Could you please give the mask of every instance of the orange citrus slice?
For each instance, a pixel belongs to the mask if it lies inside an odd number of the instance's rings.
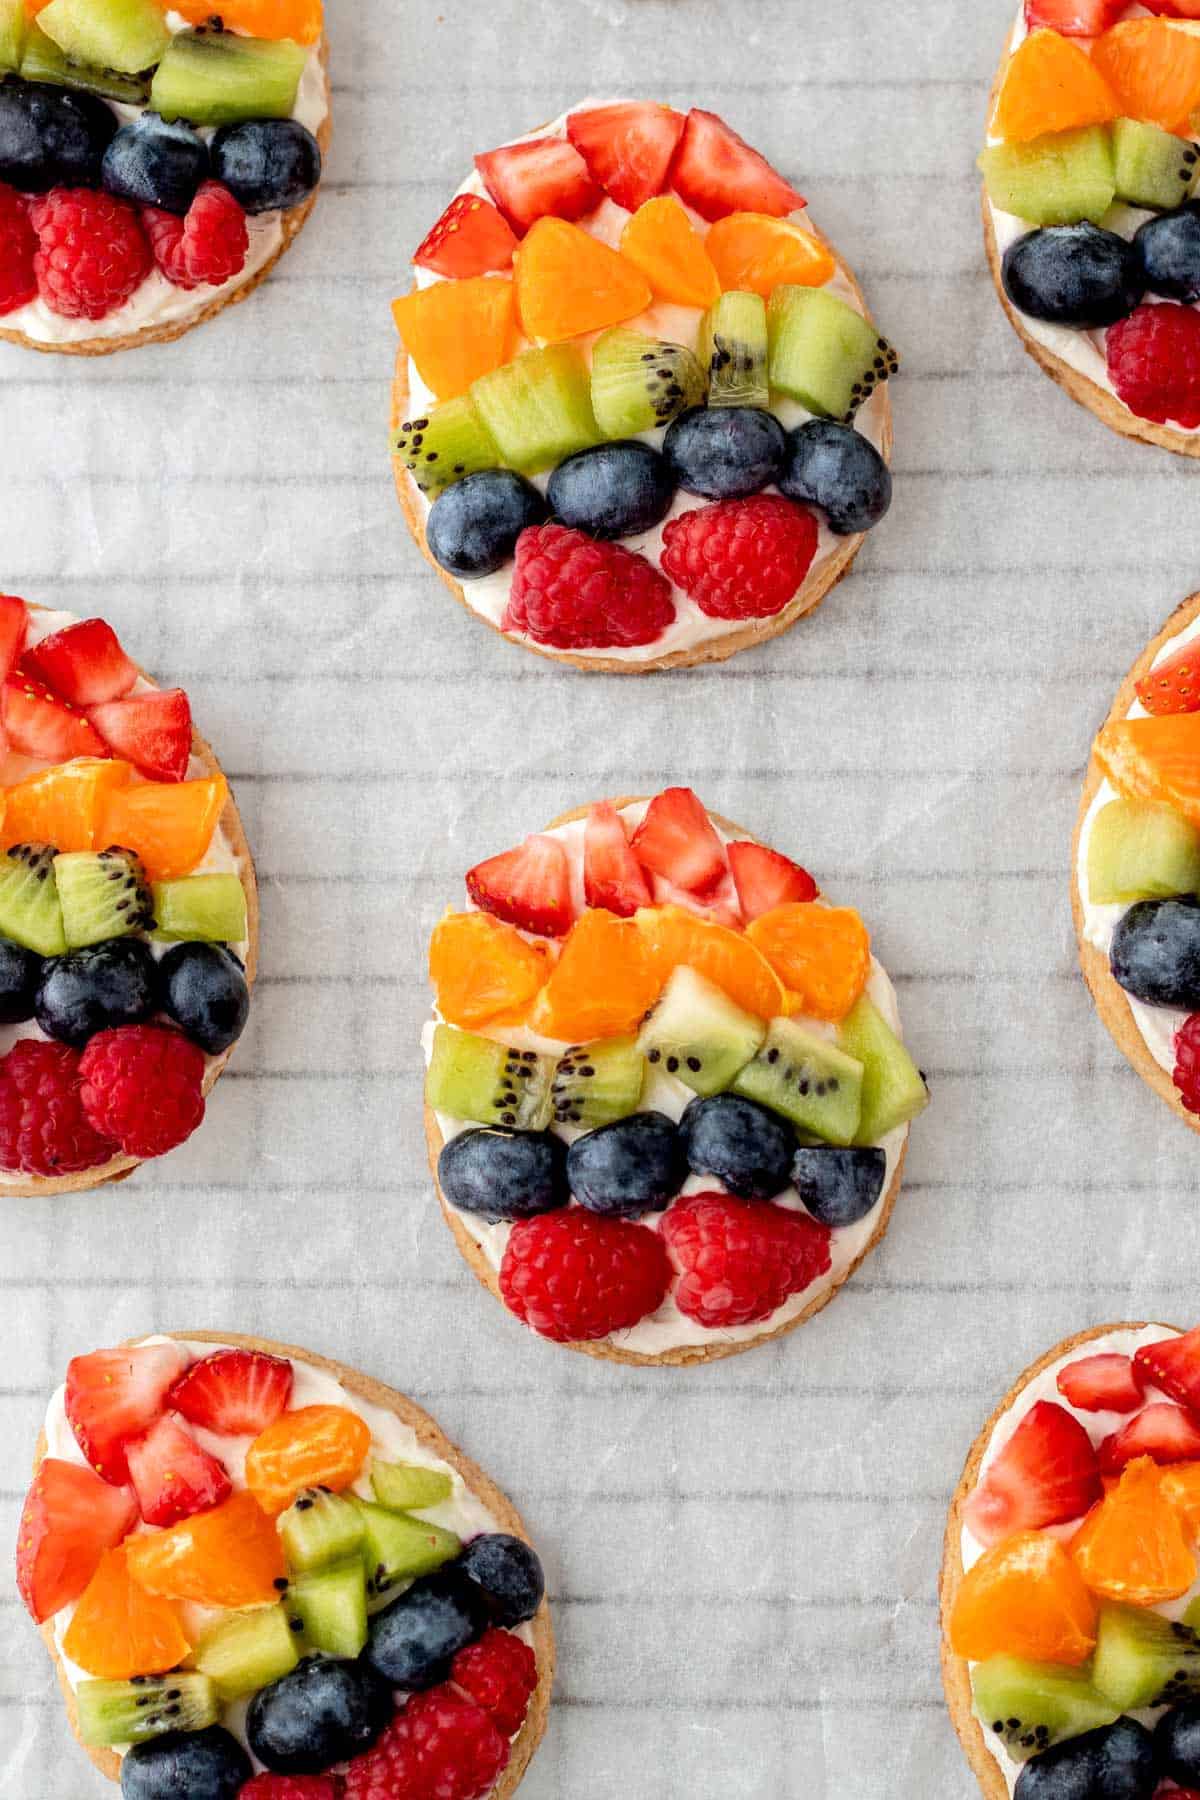
[[[1063,1546],[1054,1538],[1039,1532],[1020,1532],[986,1552],[962,1578],[951,1615],[948,1635],[955,1654],[971,1660],[984,1660],[1000,1653],[1032,1660],[1079,1666],[1087,1661],[1096,1643],[1097,1606]]]
[[[785,993],[778,975],[747,935],[672,905],[639,910],[634,924],[643,934],[662,987],[674,969],[684,964],[710,980],[740,1006],[760,1018],[769,1019],[785,1012]]]
[[[600,909],[585,910],[567,937],[560,957],[528,1019],[532,1029],[548,1037],[574,1044],[633,1032],[653,1005],[664,984],[637,924]]]
[[[754,213],[735,213],[713,224],[705,244],[724,291],[750,291],[769,299],[775,287],[784,284],[821,287],[833,278],[837,267],[834,257],[811,232],[782,219]]]
[[[513,926],[484,913],[447,913],[435,928],[430,942],[429,967],[440,1013],[449,1022],[469,1030],[492,1021],[509,1022],[522,1018],[547,979],[553,963],[545,946],[528,940]]]
[[[1180,1516],[1162,1495],[1159,1467],[1148,1456],[1129,1463],[1115,1488],[1093,1508],[1071,1544],[1071,1556],[1089,1590],[1106,1598],[1136,1606],[1151,1606],[1183,1595],[1197,1578],[1197,1564],[1185,1538]]]
[[[1023,42],[1007,66],[992,121],[992,130],[1005,141],[1030,141],[1044,135],[1108,122],[1122,115],[1122,106],[1099,67],[1079,44],[1050,30],[1035,30]]]

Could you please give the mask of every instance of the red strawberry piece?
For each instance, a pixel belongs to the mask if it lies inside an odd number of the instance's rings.
[[[35,264],[38,242],[23,198],[11,187],[0,183],[0,316],[10,313],[35,299],[38,292]]]
[[[1152,1384],[1200,1416],[1200,1326],[1185,1334],[1153,1343],[1135,1352],[1134,1362],[1144,1381]]]
[[[134,1025],[105,1030],[93,1037],[83,1053],[79,1068],[83,1109],[94,1127],[116,1141],[127,1154],[145,1159],[161,1155],[185,1141],[202,1121],[205,1109],[203,1092],[204,1052],[177,1032],[154,1025]]]
[[[676,617],[669,583],[646,558],[616,543],[595,541],[583,532],[555,523],[526,528],[517,540],[515,569],[501,629],[526,633],[538,643],[565,649],[624,647],[652,643]]]
[[[35,1622],[41,1623],[78,1598],[93,1577],[103,1552],[120,1544],[137,1521],[137,1503],[130,1489],[109,1486],[90,1470],[72,1462],[46,1457],[39,1466],[24,1505],[17,1536],[17,1580],[22,1599]]]
[[[143,1520],[150,1525],[165,1527],[220,1504],[233,1491],[228,1472],[171,1416],[161,1417],[145,1436],[126,1445],[127,1463]]]
[[[1025,0],[1025,20],[1028,31],[1045,28],[1053,30],[1061,35],[1089,37],[1098,36],[1119,19],[1126,6],[1126,0]],[[1166,5],[1154,6],[1151,0],[1144,0],[1151,10],[1167,10]],[[1197,4],[1200,16],[1200,0],[1192,0]]]
[[[239,1789],[238,1800],[341,1800],[341,1790],[336,1775],[301,1776],[264,1773],[258,1775]]]
[[[88,188],[56,188],[30,202],[30,219],[39,240],[35,264],[39,293],[49,308],[62,316],[98,320],[123,305],[151,272],[154,258],[136,211],[127,201]]]
[[[74,624],[43,639],[27,653],[26,661],[59,696],[77,707],[88,707],[115,700],[128,693],[138,678],[138,668],[125,654],[113,629],[103,619],[93,618]]]
[[[653,901],[654,906],[677,906],[700,917],[731,928],[740,928],[743,921],[732,876],[727,874],[701,898],[654,873],[651,877]]]
[[[1200,427],[1200,313],[1188,305],[1165,303],[1144,305],[1109,329],[1106,346],[1108,373],[1118,396],[1135,415],[1160,423],[1172,423],[1188,428]]]
[[[1098,1448],[1099,1465],[1104,1474],[1116,1474],[1135,1458],[1149,1456],[1160,1465],[1200,1459],[1200,1428],[1181,1407],[1168,1403],[1155,1403],[1146,1407],[1118,1432],[1105,1439]]]
[[[1170,16],[1189,19],[1200,19],[1200,0],[1141,0],[1146,10],[1153,14]],[[1116,5],[1118,15],[1123,9],[1121,5]]]
[[[1176,1034],[1174,1042],[1175,1060],[1173,1074],[1174,1085],[1178,1091],[1185,1110],[1194,1114],[1200,1114],[1200,1014],[1192,1014]]]
[[[725,849],[703,805],[691,788],[668,788],[652,799],[632,838],[632,849],[639,862],[656,874],[696,895],[707,896],[723,880],[727,869]]]
[[[1144,1402],[1144,1383],[1141,1374],[1130,1358],[1114,1353],[1102,1353],[1072,1362],[1058,1373],[1057,1388],[1071,1406],[1080,1411],[1130,1413],[1136,1411]]]
[[[105,757],[108,753],[101,737],[85,717],[57,695],[21,664],[5,679],[0,695],[0,716],[10,747],[22,754],[52,763],[62,763],[81,756]]]
[[[80,1054],[68,1045],[22,1038],[0,1061],[0,1167],[50,1178],[79,1172],[111,1160],[118,1147],[107,1135],[98,1133],[85,1114],[80,1089]]]
[[[665,525],[660,567],[708,616],[725,619],[762,618],[776,616],[799,592],[815,558],[819,541],[819,528],[813,513],[778,495],[762,494],[746,499],[724,501],[685,512]]]
[[[793,1295],[801,1292],[831,1267],[830,1230],[806,1214],[761,1202],[750,1202],[716,1191],[693,1194],[672,1204],[658,1226],[679,1278],[674,1296],[681,1313],[709,1329],[732,1328],[766,1319]]]
[[[510,1311],[541,1335],[559,1342],[595,1340],[631,1327],[658,1308],[670,1285],[671,1271],[660,1237],[645,1226],[591,1214],[581,1207],[574,1207],[519,1222],[513,1227],[503,1258],[499,1277],[502,1296]]]
[[[258,1351],[233,1348],[216,1352],[193,1363],[173,1386],[168,1397],[168,1406],[192,1424],[225,1436],[257,1436],[287,1410],[295,1381],[290,1361]]]
[[[185,218],[156,208],[143,207],[142,220],[153,250],[155,262],[169,283],[189,291],[201,286],[221,286],[243,270],[250,244],[245,212],[229,190],[216,180],[202,183]]]
[[[807,205],[803,197],[761,156],[715,114],[695,108],[689,114],[669,177],[676,193],[706,220],[714,221],[736,212],[746,211],[783,217]]]
[[[28,628],[28,610],[25,602],[18,597],[0,594],[0,672],[7,674],[15,665],[21,656]]]
[[[536,1658],[529,1645],[509,1631],[490,1627],[479,1640],[460,1651],[453,1659],[450,1681],[490,1715],[501,1733],[509,1739],[520,1729],[538,1680]]]
[[[476,194],[462,194],[455,197],[419,247],[412,260],[414,264],[449,278],[470,278],[506,269],[511,265],[517,240],[510,226],[494,205]]]
[[[565,935],[573,921],[570,887],[570,870],[565,848],[559,840],[547,835],[534,835],[517,848],[482,862],[467,873],[466,884],[470,897],[478,908],[537,935],[552,937]]]
[[[113,753],[132,763],[148,778],[166,782],[180,782],[187,776],[192,744],[192,721],[189,700],[182,688],[163,690],[147,690],[89,708],[88,718]]]
[[[808,902],[816,899],[819,891],[814,879],[800,866],[776,851],[753,842],[744,841],[728,844],[727,853],[743,916],[747,923],[780,905],[796,902]]]
[[[668,107],[653,102],[636,102],[596,108],[572,114],[567,119],[567,136],[583,158],[592,177],[612,200],[631,213],[665,190],[670,166],[685,126],[685,116]]]
[[[167,1393],[186,1361],[186,1353],[173,1341],[98,1351],[73,1359],[68,1367],[65,1394],[66,1414],[79,1447],[97,1474],[114,1485],[124,1485],[130,1478],[125,1454],[129,1444],[145,1435],[164,1413]]]
[[[1189,643],[1153,669],[1136,684],[1137,698],[1146,711],[1155,716],[1190,713],[1200,710],[1200,660],[1195,643]]]
[[[626,918],[652,903],[651,891],[631,847],[622,818],[609,802],[599,802],[589,808],[584,839],[584,887],[587,907],[607,910]]]
[[[1086,1429],[1066,1409],[1053,1402],[1039,1401],[1030,1409],[985,1472],[964,1508],[964,1522],[979,1542],[989,1547],[1017,1531],[1038,1529],[1082,1517],[1102,1495],[1097,1458]]]
[[[573,222],[596,208],[602,197],[578,151],[570,143],[558,138],[543,138],[508,146],[475,157],[475,166],[497,206],[519,238],[540,218],[550,214]]]

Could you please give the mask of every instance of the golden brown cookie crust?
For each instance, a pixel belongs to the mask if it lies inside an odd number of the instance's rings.
[[[408,1398],[371,1377],[338,1362],[297,1347],[247,1335],[188,1331],[163,1334],[185,1341],[244,1348],[291,1359],[330,1374],[351,1393],[376,1406],[390,1411],[415,1433],[422,1445],[453,1468],[473,1494],[484,1504],[502,1530],[531,1544],[529,1533],[514,1505],[481,1469],[448,1440],[434,1420]],[[556,1649],[548,1605],[544,1602],[531,1623],[539,1679],[522,1730],[511,1746],[510,1760],[499,1782],[491,1789],[487,1800],[506,1800],[515,1792],[546,1730],[556,1662]],[[39,1627],[54,1664],[72,1733],[79,1742],[77,1706],[54,1636],[52,1619]],[[111,1750],[82,1745],[92,1762],[111,1781],[120,1782],[121,1759]],[[34,1473],[47,1453],[44,1433],[35,1448]]]
[[[637,1367],[692,1367],[729,1358],[791,1333],[824,1309],[885,1237],[900,1188],[907,1151],[907,1136],[881,1205],[875,1231],[857,1258],[794,1318],[747,1340],[685,1346],[652,1355],[629,1351],[606,1340],[566,1343],[563,1347],[599,1359]],[[431,1172],[443,1216],[465,1261],[482,1285],[504,1306],[497,1272],[469,1224],[451,1209],[438,1183],[438,1161],[445,1142],[435,1112],[426,1104],[424,1108],[425,1137]],[[560,815],[545,829],[549,830],[586,817],[589,808],[581,807]],[[716,813],[709,813],[716,824],[735,838],[753,835]],[[620,796],[610,803],[619,810],[644,800],[646,796]]]
[[[1141,1034],[1126,995],[1112,975],[1108,958],[1085,938],[1085,910],[1079,882],[1079,851],[1084,822],[1105,775],[1092,749],[1072,843],[1071,900],[1082,971],[1101,1018],[1121,1052],[1142,1077],[1190,1129],[1200,1134],[1200,1118],[1186,1110],[1170,1073],[1156,1062]],[[1200,592],[1182,603],[1139,658],[1120,688],[1104,726],[1123,721],[1137,698],[1136,685],[1149,670],[1161,650],[1200,615]]]

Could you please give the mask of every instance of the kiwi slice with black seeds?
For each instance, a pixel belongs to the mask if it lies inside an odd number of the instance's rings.
[[[554,1118],[558,1124],[593,1128],[625,1117],[637,1109],[646,1073],[646,1062],[633,1037],[624,1037],[571,1048],[559,1061],[552,1087]]]
[[[145,1742],[169,1732],[197,1731],[216,1723],[219,1716],[218,1696],[212,1680],[205,1674],[173,1672],[165,1675],[136,1677],[130,1680],[89,1680],[81,1682],[75,1691],[80,1739],[86,1745],[101,1747]]]
[[[703,369],[691,348],[621,328],[606,331],[594,344],[591,372],[592,407],[599,428],[607,438],[618,439],[664,427],[685,410],[703,404],[707,385]]]
[[[719,407],[769,407],[767,372],[768,350],[767,308],[764,299],[752,292],[732,291],[724,293],[705,317],[700,346],[708,368],[710,406]]]
[[[54,856],[54,872],[67,946],[74,949],[155,928],[154,903],[141,861],[133,852],[115,846],[101,852],[71,852]]]
[[[549,1124],[553,1109],[551,1087],[556,1065],[553,1060],[441,1024],[435,1030],[433,1050],[426,1081],[426,1101],[436,1111],[482,1124],[507,1125],[521,1130],[542,1131]]]
[[[433,498],[469,474],[500,467],[501,456],[470,395],[465,394],[445,402],[424,415],[403,423],[393,437],[392,447],[412,475],[422,493]]]
[[[0,861],[0,935],[43,956],[64,955],[67,945],[55,877],[55,850],[49,845],[21,844],[10,847]]]

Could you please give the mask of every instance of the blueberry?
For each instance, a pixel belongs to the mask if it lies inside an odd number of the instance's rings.
[[[1200,901],[1190,896],[1171,899],[1141,901],[1129,908],[1116,927],[1110,951],[1110,964],[1113,977],[1124,990],[1147,1004],[1182,1009],[1190,1012],[1200,1009]]]
[[[244,210],[251,214],[294,208],[308,198],[320,181],[323,157],[316,138],[302,124],[290,119],[260,119],[226,126],[216,133],[211,146],[214,176],[230,190]]]
[[[786,431],[774,415],[762,409],[745,407],[694,408],[682,414],[668,429],[662,449],[678,485],[690,493],[715,500],[750,496],[774,482],[785,462],[788,447]]]
[[[120,128],[104,154],[102,173],[103,185],[108,192],[139,204],[151,205],[181,216],[187,213],[199,188],[209,173],[209,149],[198,133],[184,122],[166,123],[156,113],[147,112]]]
[[[1013,1800],[1149,1800],[1155,1790],[1154,1747],[1149,1731],[1128,1717],[1114,1724],[1061,1743],[1026,1763],[1018,1778]]]
[[[722,1094],[690,1101],[679,1125],[686,1159],[693,1173],[718,1178],[730,1193],[746,1199],[771,1199],[790,1185],[792,1164],[796,1148],[795,1133],[780,1118],[756,1102],[733,1095]]]
[[[0,82],[0,180],[26,193],[43,193],[58,185],[100,187],[103,156],[117,129],[117,117],[103,100],[91,94],[16,80]]]
[[[442,1150],[438,1165],[438,1182],[447,1199],[454,1205],[492,1220],[525,1218],[564,1207],[571,1199],[567,1171],[567,1149],[563,1140],[548,1132],[525,1132],[494,1127],[465,1131],[450,1140]]]
[[[1159,1776],[1169,1777],[1185,1787],[1195,1787],[1200,1781],[1200,1702],[1192,1701],[1172,1709],[1159,1718],[1154,1733],[1154,1747]]]
[[[649,530],[665,517],[674,499],[676,485],[667,462],[657,451],[637,440],[620,440],[585,449],[567,458],[550,476],[547,498],[552,515],[566,525],[584,531],[597,539],[618,539]]]
[[[158,967],[163,1009],[207,1055],[220,1055],[240,1038],[249,1014],[249,989],[239,960],[222,945],[188,941],[168,948]]]
[[[664,1209],[679,1192],[688,1173],[683,1143],[676,1123],[661,1112],[651,1111],[632,1115],[589,1132],[574,1141],[567,1154],[567,1178],[572,1192],[583,1206],[598,1214],[627,1217]]]
[[[0,938],[0,1024],[14,1024],[30,1020],[34,1014],[37,991],[41,983],[44,969],[43,959],[35,953],[6,939]]]
[[[792,1179],[801,1200],[810,1214],[823,1224],[836,1229],[859,1222],[873,1210],[883,1190],[887,1161],[885,1152],[878,1148],[842,1148],[823,1145],[799,1148],[794,1155]]]
[[[892,477],[886,462],[870,441],[848,425],[828,420],[812,419],[788,434],[788,456],[778,479],[778,487],[789,499],[823,508],[833,533],[847,535],[868,531],[886,515],[892,499]]]
[[[247,1737],[254,1756],[273,1772],[298,1775],[323,1773],[336,1763],[353,1758],[372,1744],[395,1713],[390,1689],[366,1663],[308,1657],[287,1675],[255,1693],[246,1718]]]
[[[497,571],[513,556],[517,540],[524,529],[542,523],[547,517],[547,503],[537,488],[511,470],[489,470],[471,474],[445,490],[433,504],[425,526],[429,551],[443,568],[456,577],[468,579]]]
[[[251,1763],[239,1741],[225,1728],[214,1725],[192,1733],[171,1732],[133,1747],[121,1762],[121,1790],[125,1800],[234,1800],[254,1774]]]
[[[453,1656],[484,1633],[489,1613],[477,1586],[461,1571],[461,1561],[415,1581],[393,1603],[370,1618],[365,1660],[389,1685],[412,1691],[426,1690],[446,1678]]]
[[[1135,235],[1134,242],[1146,288],[1154,294],[1187,303],[1200,301],[1200,205],[1192,202],[1176,211],[1152,218],[1144,223]]]
[[[1008,250],[1003,260],[1003,283],[1008,298],[1020,313],[1049,322],[1088,330],[1114,324],[1133,312],[1143,295],[1144,285],[1138,253],[1124,238],[1086,222],[1037,230],[1018,239]]]
[[[159,1010],[160,1000],[157,966],[147,943],[128,936],[70,952],[47,962],[35,1003],[36,1020],[47,1035],[81,1049],[100,1030],[143,1022]]]
[[[453,1567],[481,1592],[491,1624],[510,1628],[532,1619],[541,1604],[545,1590],[544,1575],[539,1558],[530,1546],[521,1539],[507,1534],[484,1534],[471,1541]]]

